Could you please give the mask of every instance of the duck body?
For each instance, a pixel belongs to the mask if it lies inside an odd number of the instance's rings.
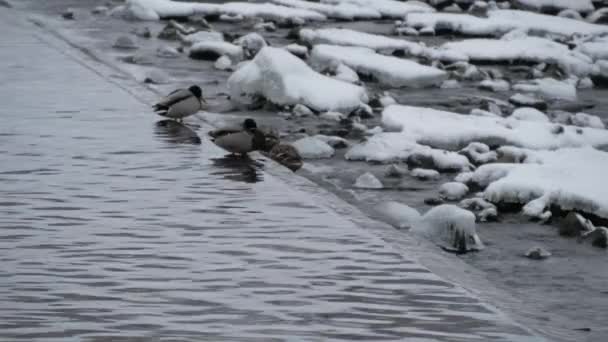
[[[244,155],[255,150],[259,150],[264,148],[265,138],[264,134],[257,129],[257,125],[253,119],[246,119],[242,128],[223,128],[209,132],[209,135],[213,138],[212,141],[218,146],[231,153],[236,154]]]
[[[194,114],[203,108],[204,99],[202,97],[202,90],[197,86],[192,86],[187,89],[179,89],[174,91],[162,99],[156,104],[153,107],[156,113],[162,116],[179,120]]]
[[[303,166],[303,162],[302,158],[295,147],[289,144],[283,143],[277,143],[268,153],[269,157],[274,160],[293,171],[294,172],[298,170]]]

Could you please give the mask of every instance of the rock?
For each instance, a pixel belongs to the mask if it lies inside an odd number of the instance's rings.
[[[261,23],[255,24],[254,27],[255,30],[263,31],[272,32],[276,31],[277,28],[273,22],[263,22]]]
[[[250,33],[243,36],[235,40],[234,44],[243,47],[244,55],[246,59],[252,59],[263,47],[267,46],[267,44],[263,37],[257,33],[253,32],[255,33]]]
[[[150,65],[154,64],[154,62],[152,58],[146,55],[138,54],[134,54],[136,55],[131,55],[119,58],[123,61],[123,62],[131,64],[142,65]]]
[[[239,46],[234,45],[226,42],[219,42],[209,41],[207,42],[198,42],[192,45],[192,46],[189,50],[189,57],[193,59],[215,61],[219,58],[224,55],[228,56],[235,64],[241,61],[243,57],[243,49]]]
[[[340,80],[350,83],[356,84],[360,82],[360,79],[358,75],[354,70],[342,63],[339,63],[335,69],[333,73],[333,77]]]
[[[438,171],[430,169],[416,168],[410,172],[410,175],[419,179],[424,180],[435,180],[439,179],[440,175]]]
[[[497,209],[495,207],[493,208],[487,208],[477,213],[476,212],[477,220],[480,222],[497,221],[498,215]]]
[[[91,13],[97,15],[104,15],[108,13],[109,12],[109,8],[105,6],[97,6],[91,10]]]
[[[478,87],[479,89],[484,90],[496,92],[500,92],[509,91],[510,89],[510,84],[508,81],[500,79],[496,79],[498,80],[485,80],[481,81]]]
[[[171,78],[168,74],[163,71],[159,69],[153,69],[147,72],[146,73],[143,81],[144,83],[155,84],[166,84],[171,82]]]
[[[526,257],[530,259],[536,260],[540,260],[545,259],[551,256],[552,254],[548,251],[541,247],[537,246],[530,248],[525,254]]]
[[[354,185],[356,188],[365,189],[382,189],[383,187],[382,183],[371,173],[370,172],[366,172],[357,178],[356,181]]]
[[[306,46],[297,44],[290,44],[286,46],[285,45],[285,49],[294,55],[302,59],[304,59],[308,58],[308,49]]]
[[[192,33],[184,34],[179,31],[178,30],[177,35],[178,39],[184,44],[189,46],[191,45],[195,45],[202,42],[205,43],[213,42],[218,43],[225,43],[224,34],[220,32],[216,31],[200,31]]]
[[[425,204],[432,206],[436,206],[444,204],[444,200],[443,200],[439,198],[425,198],[424,201]]]
[[[448,205],[444,204],[431,209],[420,218],[420,223],[413,226],[411,232],[422,235],[443,248],[448,251],[458,253],[463,253],[482,250],[484,246],[476,231],[475,215],[471,212],[453,205]]]
[[[119,36],[115,42],[114,41],[113,47],[117,49],[130,49],[128,50],[136,49],[138,48],[134,41],[130,37],[126,36]]]
[[[384,173],[385,177],[392,178],[401,178],[405,175],[408,174],[408,169],[395,164],[390,164],[387,168]]]
[[[414,36],[415,37],[419,35],[419,31],[414,28],[410,27],[396,27],[395,30],[395,34],[400,35],[410,36]]]
[[[588,22],[596,24],[608,24],[608,7],[604,7],[599,9],[592,13],[586,18]]]
[[[401,229],[408,229],[413,227],[421,218],[420,214],[417,210],[399,202],[389,201],[380,204],[376,206],[375,210],[383,219],[396,228]]]
[[[420,29],[418,32],[420,36],[434,36],[435,34],[435,28],[431,26],[427,26]]]
[[[224,55],[215,60],[214,67],[219,70],[229,71],[233,69],[232,67],[232,63],[229,57]]]
[[[530,107],[519,107],[508,117],[513,119],[525,121],[544,122],[549,122],[549,119],[546,114],[534,108]]]
[[[574,10],[570,9],[565,9],[561,11],[556,15],[559,17],[567,18],[577,20],[583,20],[583,19],[582,15],[578,12]]]
[[[143,38],[147,38],[145,39],[151,38],[152,34],[149,28],[148,27],[144,27],[142,28],[137,28],[132,30],[131,33],[135,34],[133,35]]]
[[[488,5],[486,2],[480,1],[475,1],[468,10],[468,12],[472,15],[480,17],[484,17],[484,18],[488,16]]]
[[[496,161],[498,159],[496,151],[491,151],[488,145],[482,143],[476,142],[472,142],[466,147],[458,152],[459,153],[467,157],[470,161],[476,165],[484,164]]]
[[[466,196],[469,191],[469,189],[465,184],[457,182],[449,182],[441,185],[439,189],[439,194],[441,198],[450,201],[454,201],[459,200]]]
[[[578,89],[590,89],[594,88],[594,84],[591,78],[589,77],[584,77],[578,81],[577,86]]]
[[[525,95],[518,93],[509,98],[509,102],[516,106],[521,107],[532,107],[542,111],[547,109],[548,107],[547,103],[543,100],[532,96]]]
[[[496,221],[498,216],[497,209],[495,205],[487,201],[481,197],[475,197],[473,198],[465,199],[461,201],[459,205],[464,208],[474,211],[479,222]]]
[[[596,227],[593,231],[583,234],[582,238],[586,240],[590,240],[593,246],[601,248],[608,248],[608,229],[604,227]]]
[[[581,215],[575,212],[571,212],[559,223],[559,234],[563,236],[571,237],[575,237],[584,235],[584,234],[594,230],[595,228],[592,223]]]
[[[75,18],[75,13],[73,9],[69,8],[68,8],[61,14],[62,18],[68,20],[74,20]]]
[[[180,56],[181,54],[177,49],[170,46],[161,46],[156,50],[156,54],[158,57],[165,58],[176,58]]]
[[[454,179],[454,181],[467,184],[467,183],[471,183],[473,178],[474,173],[470,171],[466,171],[458,174]]]
[[[303,159],[308,159],[331,158],[335,153],[334,149],[325,142],[319,139],[312,137],[306,137],[296,141],[292,144],[296,149]]]
[[[501,108],[496,102],[488,100],[487,100],[482,103],[482,104],[480,109],[492,113],[497,116],[502,116],[503,112]]]

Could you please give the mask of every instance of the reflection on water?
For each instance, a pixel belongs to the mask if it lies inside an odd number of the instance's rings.
[[[251,183],[263,181],[263,177],[262,170],[263,164],[250,158],[249,156],[238,156],[230,154],[220,158],[211,158],[212,163],[218,169],[212,171],[212,175],[220,175],[230,180]]]
[[[167,142],[179,144],[179,143],[194,144],[201,144],[201,139],[196,133],[196,132],[187,126],[174,120],[167,119],[156,122],[155,127],[155,132],[159,137],[163,138]]]

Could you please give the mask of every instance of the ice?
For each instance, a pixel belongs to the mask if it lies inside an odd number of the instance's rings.
[[[577,210],[608,219],[608,188],[603,185],[605,176],[608,171],[608,154],[590,147],[582,148],[566,148],[553,151],[534,151],[535,157],[541,163],[507,164],[489,164],[479,167],[475,172],[473,179],[481,187],[487,186],[484,192],[484,197],[494,203],[519,203],[527,206],[527,211],[532,214],[536,214],[553,205],[565,210]]]
[[[200,42],[224,42],[224,38],[222,33],[217,31],[200,31],[193,33],[185,35],[181,34],[178,30],[178,33],[180,40],[189,45],[191,45]]]
[[[167,0],[127,0],[127,6],[136,6],[140,8],[150,15],[154,12],[159,18],[178,17],[188,17],[196,14],[207,15],[220,15],[224,14],[232,16],[255,17],[261,18],[267,20],[287,21],[296,18],[313,21],[321,21],[326,20],[325,16],[318,12],[305,9],[300,9],[266,3],[229,2],[222,4],[196,3],[182,2]]]
[[[436,10],[424,2],[416,1],[405,1],[405,2],[394,0],[323,0],[320,2],[336,4],[340,3],[344,4],[346,3],[355,5],[366,8],[371,8],[380,12],[383,17],[397,18],[400,19],[408,13],[419,12],[433,12]]]
[[[403,24],[409,27],[417,28],[432,27],[436,29],[447,30],[466,35],[477,36],[500,36],[513,30],[534,32],[538,34],[552,34],[571,37],[576,34],[585,35],[597,35],[608,32],[608,27],[567,18],[553,16],[517,10],[490,10],[487,19],[467,14],[445,13],[411,13],[406,16]]]
[[[465,184],[458,182],[449,182],[441,185],[439,191],[440,197],[446,200],[453,201],[459,200],[465,197],[469,191],[469,188]]]
[[[392,38],[381,35],[372,34],[348,29],[338,28],[325,28],[321,29],[302,29],[299,34],[301,39],[311,45],[324,44],[332,45],[351,46],[365,47],[377,51],[381,50],[386,51],[403,50],[412,55],[419,55],[423,53],[424,47],[417,43],[401,39]]]
[[[534,108],[528,107],[519,107],[508,117],[518,120],[532,121],[541,122],[549,122],[549,118],[542,112]]]
[[[549,123],[516,120],[508,118],[464,115],[430,108],[395,105],[385,108],[382,114],[383,127],[393,131],[402,131],[390,139],[389,146],[385,150],[402,148],[417,143],[427,145],[436,148],[455,150],[464,147],[472,142],[482,142],[488,145],[511,145],[534,149],[550,149],[588,145],[597,146],[608,144],[608,132],[603,130],[570,126],[560,126]],[[400,139],[407,142],[401,144]],[[556,130],[557,126],[562,129]]]
[[[545,12],[554,12],[564,10],[566,9],[573,10],[584,13],[592,12],[595,9],[591,0],[514,0],[515,5],[522,8],[527,9]]]
[[[441,205],[431,209],[423,215],[418,224],[413,225],[411,231],[426,237],[435,243],[448,250],[458,252],[463,252],[481,250],[484,246],[476,231],[475,215],[471,212],[453,205]]]
[[[448,51],[465,56],[471,61],[484,62],[512,62],[517,61],[538,62],[536,63],[544,62],[559,65],[565,72],[580,76],[585,76],[591,73],[593,64],[591,59],[587,56],[578,52],[569,50],[568,46],[544,38],[534,37],[518,37],[510,39],[470,39],[461,41],[449,42],[442,45],[439,51]]]
[[[399,202],[391,201],[387,202],[384,202],[376,206],[375,211],[390,224],[396,228],[403,229],[407,229],[411,228],[418,223],[421,218],[420,214],[417,210]]]
[[[334,154],[334,149],[325,142],[317,138],[313,137],[306,137],[293,142],[292,144],[296,149],[302,158],[307,159],[312,159],[331,158]]]
[[[253,101],[252,97],[261,96],[278,105],[291,105],[302,104],[316,111],[337,111],[348,113],[360,107],[361,103],[368,101],[366,92],[363,88],[322,75],[314,71],[303,61],[282,48],[265,47],[258,53],[254,59],[234,72],[228,80],[228,86],[231,96],[231,100],[241,104],[247,104]]]
[[[366,172],[357,178],[354,187],[362,189],[382,189],[383,187],[382,183],[371,173],[370,172]]]
[[[541,79],[536,79],[517,83],[513,85],[513,90],[523,92],[534,93],[545,99],[556,99],[573,101],[577,99],[577,90],[575,84],[569,82],[556,80],[552,78],[545,78]]]
[[[379,11],[370,7],[366,7],[360,6],[346,2],[331,4],[305,1],[301,0],[273,0],[271,1],[277,4],[297,8],[312,10],[321,13],[330,18],[345,20],[365,19],[369,20],[382,18]]]
[[[371,49],[360,47],[352,47],[329,45],[316,45],[311,52],[310,64],[317,70],[322,70],[328,65],[337,61],[342,63],[355,70],[360,74],[370,76],[377,80],[382,84],[392,87],[414,87],[418,88],[431,86],[440,84],[448,77],[445,71],[432,67],[422,65],[412,61],[395,57],[378,54]]]
[[[601,118],[595,115],[580,112],[575,114],[570,117],[571,124],[576,126],[583,127],[588,127],[600,129],[605,129],[605,125]]]

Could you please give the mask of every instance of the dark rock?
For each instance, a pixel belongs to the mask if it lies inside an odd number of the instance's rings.
[[[289,30],[285,38],[288,39],[292,40],[296,40],[300,38],[299,37],[300,28],[293,28]]]
[[[579,214],[574,212],[570,212],[559,224],[559,233],[561,236],[574,237],[581,236],[585,233],[590,231],[593,226],[591,222]]]
[[[407,168],[403,168],[395,164],[391,164],[385,171],[384,176],[390,178],[401,178],[408,173],[408,172]]]
[[[564,128],[563,126],[559,125],[554,125],[551,129],[551,133],[557,135],[559,134],[563,134],[565,129]]]
[[[61,14],[62,18],[66,19],[67,20],[73,20],[75,19],[75,15],[74,10],[70,9],[68,9]]]
[[[152,34],[149,28],[147,27],[143,27],[145,28],[141,28],[135,29],[131,32],[135,35],[139,37],[146,38],[146,39],[151,38]]]
[[[0,0],[0,7],[11,8],[12,8],[12,5],[5,0]]]
[[[215,50],[213,49],[197,49],[195,50],[190,50],[189,55],[190,58],[198,60],[216,61],[218,58],[222,56],[222,55]]]
[[[435,206],[437,206],[443,204],[444,202],[442,199],[438,198],[426,198],[425,200],[424,198],[424,203],[428,205]]]

